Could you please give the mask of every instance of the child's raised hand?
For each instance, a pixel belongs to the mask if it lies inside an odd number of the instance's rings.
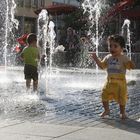
[[[97,57],[96,52],[89,52],[89,53],[93,59],[96,59]]]

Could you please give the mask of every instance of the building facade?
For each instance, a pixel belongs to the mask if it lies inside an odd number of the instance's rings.
[[[15,0],[15,1],[17,5],[15,16],[18,19],[19,23],[19,36],[23,34],[30,33],[32,33],[30,32],[36,33],[37,29],[36,21],[37,19],[37,15],[33,12],[37,9],[45,7],[48,5],[52,4],[52,0]]]
[[[79,2],[76,0],[52,0],[52,3],[55,4],[65,4],[72,5],[79,6]]]

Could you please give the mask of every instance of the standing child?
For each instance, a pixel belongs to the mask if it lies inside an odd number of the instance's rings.
[[[33,79],[33,91],[37,91],[38,85],[38,64],[40,57],[39,53],[39,49],[37,47],[37,36],[34,34],[32,33],[28,35],[27,40],[28,46],[22,51],[21,56],[22,57],[25,64],[24,67],[24,75],[25,73],[26,84],[27,90],[30,89],[31,79]]]
[[[109,104],[109,100],[114,100],[119,103],[120,109],[120,115],[121,119],[125,119],[126,118],[125,107],[127,99],[127,87],[125,75],[126,75],[126,69],[132,69],[134,68],[134,64],[128,57],[123,54],[123,49],[125,46],[125,42],[123,37],[118,35],[112,35],[108,37],[108,47],[110,54],[106,56],[105,57],[102,61],[97,57],[95,53],[92,54],[92,56],[94,60],[100,68],[105,69],[106,67],[107,71],[107,80],[103,88],[102,93],[102,101],[104,109],[104,111],[101,115],[101,117],[103,117],[110,114]]]

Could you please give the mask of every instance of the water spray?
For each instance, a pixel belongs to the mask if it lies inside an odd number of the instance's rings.
[[[10,61],[10,65],[11,63],[11,59],[12,61],[11,56],[12,52],[11,52],[16,45],[14,44],[16,44],[15,37],[15,32],[18,28],[18,24],[19,24],[18,20],[15,19],[15,11],[16,5],[14,0],[1,0],[0,3],[1,7],[0,8],[0,13],[1,23],[0,21],[1,29],[0,27],[1,39],[0,38],[1,45],[2,47],[0,51],[1,51],[1,63],[5,66],[5,70],[6,68]],[[7,57],[10,56],[10,58]]]
[[[101,37],[101,34],[99,35],[99,21],[101,14],[102,10],[105,6],[105,0],[85,0],[82,5],[83,9],[84,9],[84,13],[88,13],[89,14],[89,18],[90,24],[91,24],[89,28],[88,35],[92,36],[91,37],[91,41],[93,45],[92,50],[92,51],[96,51],[96,55],[98,56],[99,52],[98,53],[99,41],[99,36]],[[96,64],[96,69],[98,72],[98,67]]]
[[[41,50],[40,49],[41,56],[44,55],[46,55],[46,48],[48,40],[48,34],[47,36],[48,28],[49,18],[47,10],[43,9],[40,13],[38,17],[38,33],[37,37],[38,39],[37,43]]]
[[[122,27],[122,37],[123,35],[125,39],[126,37],[126,46],[125,50],[127,51],[127,54],[129,57],[131,61],[131,44],[130,31],[130,23],[131,23],[129,19],[125,19]],[[128,49],[127,47],[128,45]]]
[[[52,64],[53,54],[55,46],[55,40],[56,34],[54,30],[55,25],[53,21],[50,21],[48,28],[49,27],[48,35],[49,39],[48,41],[50,48],[50,63],[49,64],[50,70],[51,72]]]

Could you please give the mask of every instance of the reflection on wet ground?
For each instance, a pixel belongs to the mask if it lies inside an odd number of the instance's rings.
[[[94,70],[87,70],[83,71],[79,70],[63,70],[58,69],[54,71],[51,75],[47,75],[46,83],[46,96],[42,98],[34,93],[30,92],[31,93],[26,93],[24,77],[22,70],[14,69],[12,70],[8,70],[6,74],[3,70],[0,70],[0,97],[1,95],[0,102],[0,118],[2,119],[23,120],[27,120],[37,122],[49,123],[60,124],[77,124],[90,126],[92,123],[100,119],[99,115],[103,110],[100,96],[101,94],[101,89],[103,85],[104,81],[106,77],[104,72],[101,71],[99,74],[95,74]],[[129,118],[135,120],[139,120],[140,116],[140,83],[139,79],[140,71],[135,71],[127,73],[127,78],[130,83],[128,87],[129,97],[128,103],[126,109]],[[114,102],[110,103],[111,114],[109,119],[119,119],[119,110],[118,105]],[[133,84],[131,84],[131,81],[135,81]]]

